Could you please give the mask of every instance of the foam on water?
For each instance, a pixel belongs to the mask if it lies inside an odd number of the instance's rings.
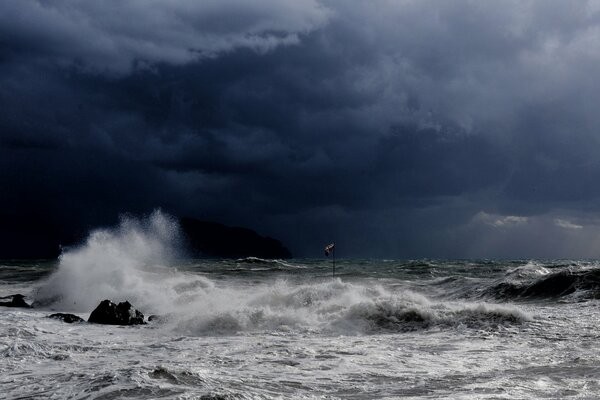
[[[534,278],[550,274],[551,272],[548,268],[544,267],[541,263],[534,261],[528,261],[526,264],[507,271],[507,277],[517,280],[522,280]]]
[[[448,302],[434,302],[419,294],[408,291],[397,292],[378,285],[350,284],[337,279],[332,281],[299,284],[281,280],[271,284],[248,286],[214,286],[197,290],[187,303],[172,311],[163,321],[167,328],[188,335],[233,334],[243,332],[279,332],[296,331],[344,334],[357,334],[381,332],[402,332],[427,329],[490,328],[505,324],[517,324],[531,320],[530,316],[513,306],[490,305],[482,303]]]

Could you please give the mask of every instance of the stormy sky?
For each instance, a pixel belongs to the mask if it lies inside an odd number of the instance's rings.
[[[22,247],[43,236],[72,237],[97,226],[114,224],[120,214],[143,215],[158,207],[175,216],[188,216],[248,227],[281,240],[296,256],[321,257],[323,245],[335,239],[339,256],[391,258],[441,257],[600,258],[600,1],[534,1],[324,0],[132,0],[78,1],[4,0],[0,2],[0,237],[3,247]]]

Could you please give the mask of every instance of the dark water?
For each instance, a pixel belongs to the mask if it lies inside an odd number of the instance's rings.
[[[533,299],[564,300],[570,296],[577,299],[598,297],[600,286],[600,262],[594,261],[560,260],[361,260],[337,260],[334,274],[332,261],[323,259],[267,260],[250,257],[243,259],[219,260],[204,259],[174,260],[169,267],[173,270],[202,275],[214,280],[248,279],[258,281],[265,279],[282,279],[301,282],[313,280],[317,281],[334,277],[350,282],[368,281],[403,286],[413,289],[421,289],[431,295],[471,298],[486,298],[500,301]],[[6,285],[39,281],[47,277],[59,267],[59,260],[0,260],[0,284]]]

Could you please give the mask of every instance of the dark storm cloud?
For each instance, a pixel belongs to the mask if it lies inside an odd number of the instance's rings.
[[[0,29],[5,57],[32,59],[43,62],[56,63],[63,66],[75,65],[90,72],[109,73],[126,73],[135,67],[149,66],[158,62],[179,65],[204,58],[215,57],[222,53],[241,48],[251,48],[259,52],[265,52],[278,46],[298,43],[298,34],[309,32],[325,22],[329,12],[311,0],[301,2],[262,0],[250,3],[234,0],[225,2],[212,0],[200,2],[185,0],[168,2],[158,1],[127,1],[81,2],[70,0],[59,0],[51,2],[7,0],[3,2]]]
[[[315,249],[335,236],[348,255],[382,256],[530,256],[593,256],[588,249],[600,235],[597,220],[600,192],[594,184],[600,177],[598,128],[600,16],[597,2],[530,2],[340,1],[79,2],[66,0],[47,2],[9,0],[0,4],[0,174],[3,235],[7,238],[19,219],[45,218],[49,231],[77,231],[114,221],[119,212],[145,212],[160,206],[171,212],[248,226],[283,239],[299,255],[319,254]]]

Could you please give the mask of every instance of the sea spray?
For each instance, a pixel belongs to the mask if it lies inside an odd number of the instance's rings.
[[[391,290],[380,285],[347,283],[336,279],[318,282],[293,283],[287,280],[278,280],[270,284],[251,285],[229,284],[225,286],[216,286],[197,292],[196,298],[179,308],[166,319],[165,328],[187,336],[206,335],[227,335],[251,332],[287,332],[291,331],[351,335],[382,332],[404,332],[434,328],[441,329],[455,329],[464,327],[476,329],[493,329],[500,325],[519,324],[531,320],[530,316],[513,306],[463,302],[434,302],[421,294],[406,290]]]
[[[170,217],[158,210],[142,220],[123,216],[118,227],[110,229],[98,229],[90,233],[86,241],[82,245],[66,250],[60,257],[57,270],[40,285],[35,296],[37,303],[48,304],[53,308],[83,312],[90,312],[103,298],[118,301],[128,300],[138,307],[144,306],[158,308],[162,302],[168,301],[171,293],[177,285],[172,279],[184,282],[184,277],[171,274],[166,267],[177,254],[177,244],[179,237],[178,224]]]

